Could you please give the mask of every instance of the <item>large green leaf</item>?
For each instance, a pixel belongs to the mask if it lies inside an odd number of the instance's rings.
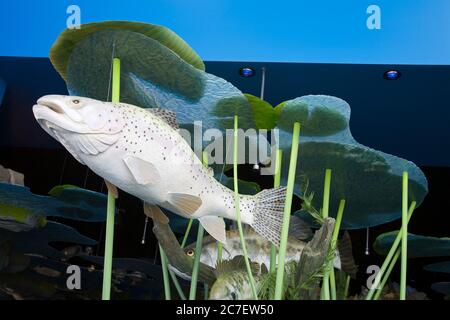
[[[5,183],[0,183],[0,218],[8,218],[8,222],[16,222],[26,230],[25,226],[32,227],[41,226],[45,224],[41,217],[50,216],[61,217],[74,220],[97,222],[105,221],[106,215],[107,196],[104,194],[68,185],[64,186],[57,186],[50,191],[50,196],[37,195],[31,192],[27,187],[14,185]]]
[[[284,131],[292,132],[294,122],[301,122],[302,135],[313,136],[328,136],[346,129],[350,118],[350,107],[345,101],[329,96],[314,96],[310,95],[301,97],[287,101],[277,106],[278,118],[277,126]]]
[[[67,79],[67,68],[70,56],[78,42],[79,42],[93,33],[104,30],[126,30],[142,34],[159,42],[174,52],[188,63],[201,70],[205,69],[204,63],[194,50],[181,38],[171,30],[162,26],[138,22],[122,21],[104,21],[106,22],[83,24],[81,29],[67,29],[60,34],[50,51],[50,60],[63,79]]]
[[[248,100],[252,108],[255,122],[257,129],[271,129],[275,127],[276,123],[276,113],[273,107],[267,102],[253,95],[249,94],[244,94]]]
[[[11,244],[11,250],[27,254],[38,254],[53,258],[63,258],[64,256],[63,252],[57,250],[49,244],[53,242],[72,243],[86,245],[94,245],[98,242],[94,240],[84,236],[74,229],[63,224],[49,221],[44,228],[34,229],[27,232],[15,232],[4,229],[0,229],[0,242],[6,241]]]
[[[446,262],[442,262],[426,265],[424,268],[425,270],[433,272],[446,273],[450,274],[450,261],[444,261]]]
[[[419,206],[427,192],[427,181],[421,170],[412,162],[372,149],[357,142],[351,134],[349,125],[350,117],[350,106],[344,101],[335,97],[318,95],[320,96],[307,96],[288,101],[278,106],[279,116],[277,126],[279,130],[279,145],[284,154],[282,166],[282,183],[286,185],[289,165],[288,157],[291,151],[292,127],[295,121],[301,121],[301,129],[295,187],[296,194],[302,197],[314,191],[312,205],[320,210],[322,203],[324,176],[326,169],[332,169],[330,203],[330,216],[335,217],[341,199],[345,199],[346,203],[342,225],[342,229],[358,229],[382,224],[399,218],[401,214],[402,174],[406,170],[409,174],[409,201],[415,200]],[[307,213],[299,211],[297,214],[306,219],[310,219]],[[307,184],[308,190],[304,189]]]
[[[409,258],[433,257],[442,256],[450,256],[450,238],[441,238],[422,236],[423,235],[408,234],[408,248],[407,252]],[[386,255],[390,249],[399,231],[394,231],[379,235],[375,241],[373,247],[376,252],[381,255]]]
[[[88,97],[104,101],[110,99],[111,95],[110,89],[111,63],[113,56],[121,59],[121,84],[120,101],[146,108],[165,108],[175,112],[180,126],[193,132],[194,122],[201,121],[203,130],[211,128],[226,129],[232,128],[234,115],[239,115],[239,127],[245,129],[255,127],[252,109],[246,97],[236,88],[228,82],[193,66],[180,57],[175,51],[156,39],[128,28],[126,24],[117,24],[115,28],[108,27],[108,23],[101,23],[83,36],[67,42],[57,41],[52,52],[53,61],[63,54],[66,67],[65,79],[70,94]],[[70,50],[65,50],[63,46],[71,46]]]
[[[450,282],[439,282],[437,283],[433,283],[431,286],[431,288],[435,291],[445,295],[446,296],[450,296]]]

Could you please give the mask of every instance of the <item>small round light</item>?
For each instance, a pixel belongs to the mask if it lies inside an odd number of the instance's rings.
[[[385,80],[397,80],[401,75],[401,73],[399,71],[395,70],[388,70],[390,71],[386,71],[383,76]]]
[[[249,67],[244,67],[239,70],[239,74],[244,77],[251,77],[255,75],[255,73],[254,69],[253,69]]]

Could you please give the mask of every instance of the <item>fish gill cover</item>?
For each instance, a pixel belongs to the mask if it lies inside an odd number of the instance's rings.
[[[319,209],[322,199],[324,175],[326,168],[332,169],[330,201],[330,216],[335,216],[341,199],[347,200],[341,229],[356,229],[374,226],[386,223],[399,218],[401,213],[402,172],[407,171],[409,175],[409,201],[415,201],[420,205],[428,190],[427,181],[422,171],[413,163],[404,159],[372,149],[357,142],[353,137],[350,130],[350,107],[347,102],[336,97],[323,95],[309,95],[284,102],[275,108],[278,115],[277,127],[280,131],[279,146],[285,155],[290,155],[290,144],[292,140],[292,129],[294,122],[301,122],[301,130],[299,148],[299,156],[296,174],[295,192],[301,197],[307,197],[309,191],[315,193],[311,204]],[[289,163],[283,160],[282,169],[282,183],[286,184]],[[305,218],[309,215],[304,212],[300,211],[296,213]]]

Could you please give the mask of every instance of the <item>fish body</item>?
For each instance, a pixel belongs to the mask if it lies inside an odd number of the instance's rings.
[[[187,142],[179,132],[174,115],[169,111],[162,109],[144,109],[124,103],[109,103],[81,97],[51,95],[42,97],[33,108],[34,116],[45,131],[58,141],[80,162],[86,165],[97,174],[124,191],[137,197],[149,204],[165,208],[184,217],[198,219],[210,235],[222,242],[226,242],[224,218],[236,220],[236,214],[234,202],[234,192],[215,180],[210,170],[204,167]],[[285,195],[285,188],[264,190],[255,196],[239,195],[239,203],[242,222],[251,225],[258,232],[272,242],[279,243]]]
[[[244,236],[247,249],[248,257],[251,261],[260,264],[264,264],[268,269],[270,265],[271,243],[250,228],[248,228],[245,232]],[[222,245],[222,260],[231,260],[236,257],[243,255],[242,246],[240,240],[239,234],[237,230],[230,230],[226,232],[227,242]],[[218,259],[218,243],[212,236],[205,236],[203,242],[200,260],[201,262],[214,268],[216,266]],[[286,262],[295,261],[299,261],[302,251],[306,244],[306,242],[297,239],[289,235],[286,254]],[[193,257],[195,253],[195,243],[193,243],[183,249],[187,255]]]
[[[221,275],[218,278],[211,288],[209,299],[212,300],[249,300],[253,299],[252,291],[249,279],[248,273],[245,271],[235,271],[233,272],[228,272]],[[256,290],[258,293],[262,281],[261,276],[254,276]]]

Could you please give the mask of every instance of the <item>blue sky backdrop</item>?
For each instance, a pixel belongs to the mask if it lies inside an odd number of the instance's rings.
[[[0,56],[21,56],[46,57],[53,42],[61,31],[66,27],[67,7],[73,4],[80,6],[82,23],[106,20],[132,20],[164,25],[176,32],[196,50],[204,60],[231,61],[365,63],[410,64],[450,64],[450,0],[341,0],[290,0],[138,0],[3,0],[0,5]],[[369,30],[366,25],[367,16],[366,9],[371,3],[381,7],[381,30]]]

